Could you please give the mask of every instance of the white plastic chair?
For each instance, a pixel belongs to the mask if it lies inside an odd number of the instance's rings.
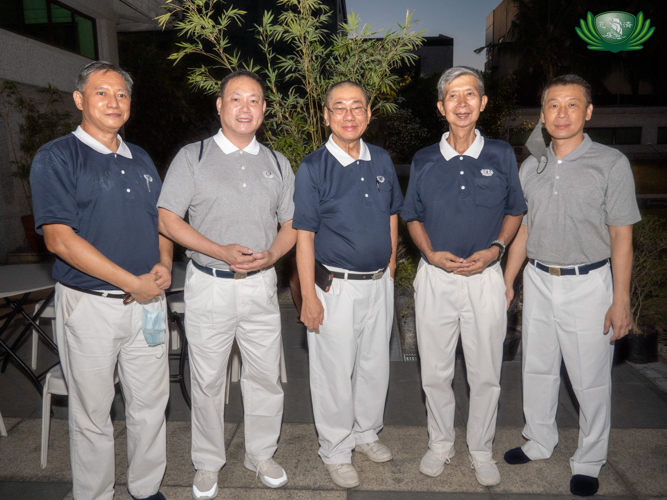
[[[45,309],[39,319],[51,319],[51,331],[55,341],[55,309],[53,299],[50,304]],[[32,342],[31,365],[32,370],[36,370],[37,366],[37,356],[39,341],[39,335],[33,327],[32,334]],[[35,306],[35,312],[43,305],[44,301],[40,301]]]
[[[64,378],[61,366],[60,364],[51,369],[45,377],[43,393],[42,424],[41,447],[41,468],[44,469],[47,465],[47,460],[49,440],[51,413],[51,397],[53,394],[58,395],[68,395],[67,387]],[[114,385],[120,382],[117,371],[114,374]]]
[[[43,392],[42,424],[41,447],[41,468],[44,469],[47,464],[47,459],[49,439],[51,412],[51,398],[52,394],[61,395],[68,395],[67,387],[62,372],[61,366],[57,365],[48,372],[45,378]]]
[[[179,292],[166,297],[172,312],[179,314],[185,314],[185,305],[184,303],[183,292]],[[171,337],[171,349],[176,350],[180,348],[180,337],[176,323],[169,321],[169,333]]]
[[[0,436],[3,437],[7,437],[7,432],[1,413],[0,414]]]

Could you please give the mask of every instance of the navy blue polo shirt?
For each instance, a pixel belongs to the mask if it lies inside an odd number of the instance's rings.
[[[515,216],[524,213],[527,209],[519,180],[517,163],[512,147],[504,141],[485,139],[478,135],[476,142],[463,156],[455,152],[449,145],[443,146],[442,142],[418,151],[414,157],[402,216],[405,221],[422,221],[435,251],[448,251],[458,257],[465,258],[480,250],[485,249],[498,237],[503,219],[507,215]],[[440,147],[448,148],[455,154],[447,161]],[[477,150],[471,153],[475,144]]]
[[[157,203],[161,187],[161,181],[154,165],[147,153],[139,147],[125,143],[133,158],[128,158],[115,153],[102,154],[80,140],[72,133],[42,146],[33,160],[30,178],[36,229],[42,235],[41,225],[54,223],[67,225],[115,264],[135,275],[147,274],[159,260],[158,221]],[[105,290],[118,290],[115,286],[77,270],[58,257],[53,268],[53,278],[61,283],[86,289]]]
[[[314,232],[315,258],[324,264],[357,272],[375,271],[388,265],[392,251],[390,225],[390,216],[400,212],[403,204],[403,197],[393,164],[387,152],[378,147],[366,144],[371,160],[353,160],[346,167],[324,146],[304,158],[296,175],[294,200],[295,207],[292,228]]]

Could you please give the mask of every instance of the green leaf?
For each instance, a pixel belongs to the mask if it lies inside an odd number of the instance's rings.
[[[582,40],[592,45],[598,45],[600,44],[596,40],[584,33],[579,28],[575,27],[575,30]]]

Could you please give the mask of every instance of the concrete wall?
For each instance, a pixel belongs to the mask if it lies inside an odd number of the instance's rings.
[[[0,78],[41,87],[45,86],[50,83],[64,92],[73,92],[76,77],[83,67],[91,61],[83,56],[54,47],[39,41],[0,29]]]
[[[22,115],[14,108],[6,109],[0,105],[0,264],[6,263],[7,253],[21,251],[28,251],[28,246],[20,217],[31,213],[21,181],[11,175],[17,170],[13,162],[16,154],[20,154],[18,150],[20,139],[19,127],[23,120]],[[39,87],[25,84],[17,83],[17,87],[23,96],[34,100],[41,105],[44,101],[44,96],[37,91]],[[61,110],[70,112],[75,122],[80,113],[76,108],[70,95],[63,94],[63,103],[55,105]],[[4,80],[0,80],[1,85]]]
[[[616,145],[612,146],[625,154],[630,160],[651,159],[662,159],[667,158],[667,144],[657,145],[658,127],[667,127],[667,107],[600,106],[594,108],[592,117],[586,126],[592,128],[631,127],[641,127],[641,145]],[[519,108],[520,119],[512,125],[517,126],[519,121],[526,120],[535,124],[539,118],[540,108]],[[524,158],[529,154],[526,148],[515,147],[518,157]]]
[[[63,107],[72,112],[73,117],[77,117],[78,113],[69,94],[74,90],[75,80],[82,68],[92,60],[85,57],[0,28],[0,80],[10,80],[16,82],[23,95],[41,101],[37,88],[51,84],[64,93]],[[3,115],[0,119],[0,264],[7,263],[7,253],[29,250],[20,217],[31,213],[20,180],[10,176],[15,170],[13,149],[18,148],[19,126],[22,121],[21,115],[16,110],[0,110]],[[100,59],[118,63],[116,26],[119,18],[114,9],[113,0],[60,0],[65,4],[95,19],[97,30],[98,54]]]

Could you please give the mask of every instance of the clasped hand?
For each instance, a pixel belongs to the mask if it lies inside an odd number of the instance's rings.
[[[426,257],[431,264],[441,268],[448,272],[465,276],[469,276],[483,272],[486,267],[497,259],[498,249],[492,248],[481,250],[464,259],[465,258],[458,257],[447,251],[430,252]]]
[[[221,260],[228,263],[232,272],[242,272],[247,273],[263,269],[270,266],[275,263],[276,258],[270,250],[259,252],[255,252],[251,249],[237,244],[232,244],[221,246],[222,250],[221,255]]]

